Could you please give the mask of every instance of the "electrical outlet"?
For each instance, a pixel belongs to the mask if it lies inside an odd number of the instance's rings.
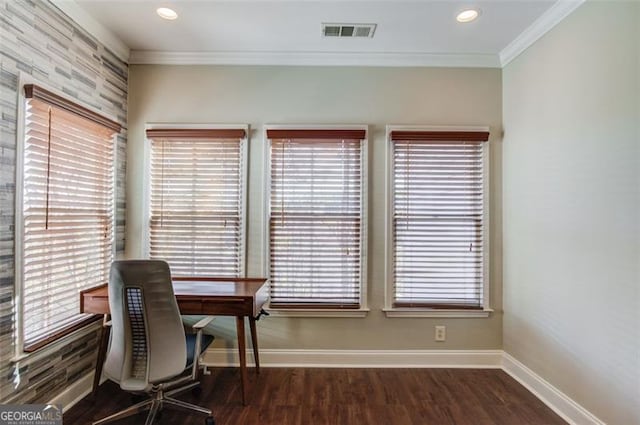
[[[441,325],[437,326],[435,326],[435,341],[445,341],[446,339],[446,327]]]

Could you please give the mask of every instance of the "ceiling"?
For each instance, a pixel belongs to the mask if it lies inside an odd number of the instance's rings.
[[[125,1],[119,0],[74,0],[75,6],[131,49],[131,63],[177,62],[206,63],[254,63],[318,64],[338,62],[368,65],[387,61],[389,65],[419,65],[430,60],[440,66],[500,66],[499,54],[554,6],[554,0],[477,0],[461,1],[343,0],[339,1],[273,0],[232,1],[150,0]],[[322,22],[335,23],[376,23],[377,27],[373,38],[322,38]],[[464,24],[456,22],[456,14],[470,6],[482,12],[476,21]],[[171,7],[180,17],[173,21],[162,20],[154,11],[160,6]],[[58,5],[70,0],[57,0]]]

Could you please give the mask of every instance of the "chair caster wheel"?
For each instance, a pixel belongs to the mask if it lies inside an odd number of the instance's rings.
[[[212,416],[208,416],[205,420],[205,425],[215,425],[215,421],[213,417]]]

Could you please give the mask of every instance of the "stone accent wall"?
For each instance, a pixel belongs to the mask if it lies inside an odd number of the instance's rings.
[[[11,361],[15,353],[14,293],[15,279],[15,246],[16,137],[18,106],[19,74],[23,73],[44,86],[59,90],[80,103],[100,110],[110,117],[115,117],[123,126],[117,143],[116,230],[117,252],[124,252],[125,177],[128,65],[49,2],[37,0],[0,0],[0,403],[14,402],[27,403],[48,401],[94,368],[97,335],[95,331],[83,332],[61,344],[53,344],[18,362]]]

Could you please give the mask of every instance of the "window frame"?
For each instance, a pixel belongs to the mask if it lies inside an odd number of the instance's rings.
[[[25,321],[24,298],[24,235],[25,231],[24,214],[24,189],[25,177],[24,173],[25,165],[26,106],[27,98],[25,91],[25,85],[36,85],[89,111],[117,123],[117,118],[88,104],[84,104],[78,99],[70,99],[66,93],[52,87],[46,82],[40,81],[27,74],[20,72],[18,78],[17,112],[15,170],[16,175],[15,184],[14,223],[14,296],[15,300],[14,323],[14,341],[15,345],[13,362],[29,357],[38,356],[41,352],[66,340],[73,334],[85,333],[89,328],[95,326],[102,317],[88,314],[84,319],[55,331],[31,345],[29,349],[25,346],[24,325]],[[112,208],[113,212],[112,216],[111,253],[113,259],[117,258],[116,245],[116,231],[118,190],[117,186],[118,146],[118,133],[114,133],[112,137],[113,141],[113,172],[112,183],[113,187]]]
[[[385,140],[385,267],[384,275],[385,301],[383,310],[388,318],[438,317],[449,318],[487,318],[492,313],[490,295],[491,280],[490,267],[490,155],[491,141],[487,141],[483,151],[483,296],[483,302],[482,309],[475,309],[412,307],[393,307],[394,294],[393,257],[395,248],[394,244],[393,207],[394,191],[394,169],[393,165],[394,153],[394,145],[391,136],[391,131],[447,131],[488,132],[490,127],[482,126],[440,126],[418,125],[387,125]]]
[[[175,129],[183,130],[198,129],[210,130],[241,129],[245,131],[245,137],[241,141],[241,146],[240,153],[242,162],[240,171],[241,175],[241,199],[242,203],[240,211],[242,222],[240,240],[240,277],[246,277],[247,269],[247,238],[248,218],[247,214],[249,157],[250,127],[248,124],[198,124],[176,123],[146,123],[144,131],[144,153],[143,200],[143,217],[142,254],[144,258],[149,258],[150,254],[150,231],[151,209],[151,141],[146,135],[146,130]]]
[[[265,124],[263,128],[263,188],[262,192],[263,220],[263,244],[262,269],[265,277],[270,277],[270,226],[271,174],[271,140],[267,135],[267,130],[365,130],[365,138],[361,140],[361,238],[361,257],[360,307],[352,309],[326,308],[273,308],[266,306],[269,313],[277,317],[340,317],[365,318],[370,310],[368,306],[368,278],[367,274],[368,266],[368,212],[369,208],[368,195],[368,183],[369,177],[368,170],[369,156],[368,141],[370,133],[368,125],[351,124],[347,125],[328,125],[298,124],[294,125],[280,124]]]

